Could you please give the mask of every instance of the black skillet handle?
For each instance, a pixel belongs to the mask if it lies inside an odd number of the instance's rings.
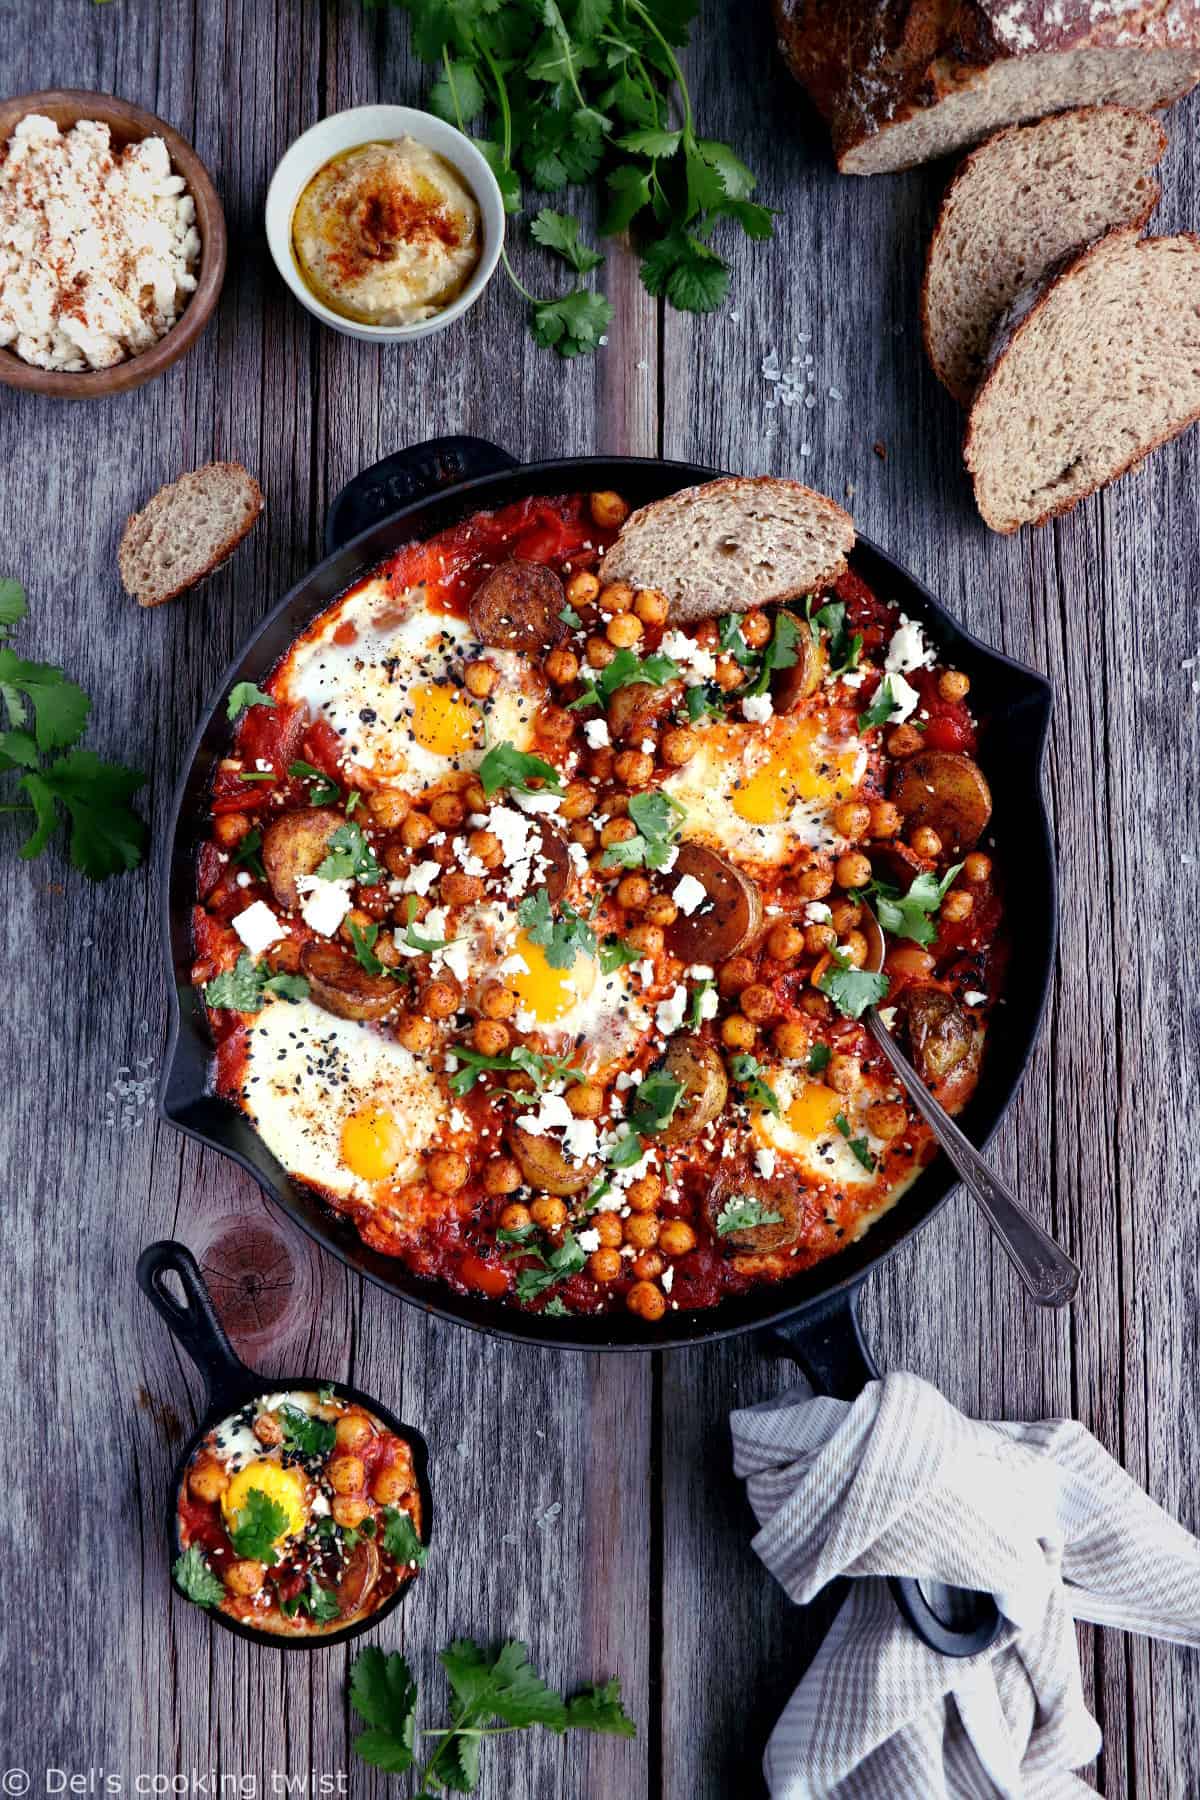
[[[195,1258],[183,1244],[165,1239],[149,1245],[139,1256],[136,1272],[139,1285],[203,1375],[207,1391],[206,1409],[228,1400],[231,1410],[259,1388],[259,1378],[238,1358],[217,1315]],[[165,1275],[174,1273],[184,1290],[185,1304],[180,1305],[165,1285]]]
[[[439,438],[392,453],[360,473],[343,487],[328,510],[325,533],[325,552],[329,556],[358,534],[396,512],[444,488],[484,476],[506,472],[519,466],[516,458],[483,438],[456,435]]]
[[[818,1393],[853,1402],[867,1383],[881,1376],[863,1339],[858,1310],[858,1286],[834,1295],[819,1308],[794,1321],[775,1327],[772,1335],[779,1350],[796,1362]],[[919,1638],[934,1652],[961,1659],[990,1649],[1001,1629],[1002,1619],[991,1594],[945,1589],[958,1623],[949,1624],[932,1609],[916,1578],[891,1576],[888,1583],[899,1610]]]

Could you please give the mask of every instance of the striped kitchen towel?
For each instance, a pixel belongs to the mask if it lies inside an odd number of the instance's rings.
[[[1083,1700],[1074,1621],[1078,1618],[1200,1647],[1200,1544],[1147,1497],[1085,1429],[1068,1419],[1024,1425],[969,1420],[924,1381],[905,1373],[868,1384],[853,1405],[800,1392],[732,1415],[734,1458],[760,1525],[753,1548],[794,1601],[805,1604],[838,1575],[860,1577],[770,1737],[763,1767],[774,1800],[998,1800],[1064,1800],[1093,1791],[1072,1773],[1099,1754],[1100,1733]],[[1006,1622],[993,1648],[976,1657],[954,1661],[927,1650],[901,1618],[882,1577],[896,1574],[993,1593]]]

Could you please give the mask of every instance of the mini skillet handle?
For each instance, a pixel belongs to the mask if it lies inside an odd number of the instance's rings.
[[[486,439],[457,435],[439,438],[392,453],[360,473],[343,487],[328,510],[325,533],[326,554],[332,554],[355,536],[394,513],[445,488],[488,475],[506,472],[519,466],[516,458]]]
[[[149,1245],[138,1259],[136,1274],[139,1285],[204,1377],[207,1393],[206,1409],[227,1398],[231,1405],[240,1404],[258,1385],[258,1377],[238,1358],[217,1315],[199,1267],[191,1252],[179,1242],[164,1240]],[[184,1289],[185,1304],[180,1305],[166,1287],[164,1277],[173,1272]]]
[[[779,1349],[797,1363],[818,1392],[853,1403],[866,1384],[881,1377],[862,1335],[858,1309],[858,1286],[834,1296],[819,1309],[796,1321],[776,1327],[772,1334]],[[927,1647],[945,1656],[964,1658],[990,1649],[1000,1631],[1002,1620],[992,1595],[964,1590],[943,1590],[953,1595],[952,1608],[960,1624],[950,1625],[933,1610],[915,1577],[889,1577],[888,1583],[900,1613]]]

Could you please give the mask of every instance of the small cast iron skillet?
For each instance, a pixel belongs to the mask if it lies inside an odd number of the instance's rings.
[[[168,1123],[239,1162],[288,1216],[345,1264],[420,1309],[503,1338],[563,1349],[656,1351],[762,1330],[765,1349],[794,1358],[819,1392],[852,1401],[880,1373],[861,1338],[857,1295],[867,1275],[940,1210],[958,1182],[946,1158],[935,1159],[905,1196],[856,1243],[792,1278],[725,1301],[714,1312],[668,1314],[666,1331],[649,1330],[628,1312],[587,1319],[526,1314],[422,1279],[366,1245],[314,1192],[293,1181],[267,1149],[244,1114],[211,1090],[213,1048],[201,997],[190,983],[197,852],[207,832],[213,766],[229,749],[227,697],[237,681],[263,682],[300,632],[348,587],[404,545],[424,540],[474,513],[533,496],[616,489],[635,507],[726,473],[701,465],[628,457],[565,458],[524,466],[486,440],[455,435],[396,452],[354,478],[333,502],[326,526],[326,557],[262,619],[224,674],[193,737],[162,846],[163,939],[169,972],[171,1022],[158,1108]],[[1006,983],[1004,1008],[991,1031],[979,1086],[961,1122],[976,1144],[986,1146],[1011,1103],[1036,1046],[1053,966],[1057,913],[1054,856],[1040,782],[1053,693],[1044,677],[966,634],[929,590],[878,546],[860,536],[849,561],[876,592],[925,625],[953,664],[971,676],[973,704],[988,726],[979,754],[995,800],[992,830],[1012,877],[1006,889],[1007,930],[1016,949]],[[900,1609],[929,1647],[948,1655],[974,1655],[993,1643],[1001,1622],[990,1596],[975,1596],[973,1626],[947,1626],[930,1608],[914,1580],[893,1584]]]
[[[343,1383],[306,1375],[267,1377],[249,1368],[237,1356],[221,1324],[195,1258],[184,1245],[167,1239],[149,1245],[139,1257],[136,1272],[138,1283],[204,1377],[206,1407],[200,1423],[178,1460],[170,1486],[168,1532],[172,1564],[183,1551],[178,1515],[178,1499],[192,1457],[212,1428],[263,1393],[331,1389],[338,1398],[360,1405],[411,1446],[422,1511],[421,1541],[428,1545],[432,1529],[432,1500],[428,1474],[428,1448],[422,1435],[400,1421],[374,1397]],[[218,1624],[244,1639],[282,1649],[312,1650],[346,1642],[381,1623],[402,1602],[414,1583],[410,1578],[366,1617],[343,1628],[309,1636],[286,1636],[239,1622],[217,1609],[207,1609]],[[185,1300],[181,1305],[165,1285],[166,1275],[175,1274],[184,1290]]]

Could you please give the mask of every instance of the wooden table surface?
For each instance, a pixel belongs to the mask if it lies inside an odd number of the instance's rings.
[[[734,299],[710,319],[662,313],[619,248],[603,273],[619,311],[602,355],[565,364],[535,347],[502,277],[465,322],[412,348],[375,350],[321,330],[287,294],[268,260],[260,219],[271,168],[294,137],[324,113],[378,99],[420,102],[424,76],[408,58],[406,16],[302,0],[122,0],[43,7],[0,0],[0,86],[8,94],[61,85],[115,92],[165,116],[206,158],[229,213],[230,265],[218,316],[190,357],[137,394],[74,406],[0,392],[0,570],[29,588],[23,653],[63,662],[96,699],[90,744],[149,770],[149,816],[161,821],[188,736],[218,675],[251,626],[318,557],[325,504],[349,476],[390,450],[453,430],[489,436],[521,457],[628,451],[794,475],[850,503],[860,527],[923,578],[976,633],[1050,675],[1059,698],[1045,781],[1061,859],[1061,953],[1041,1045],[996,1147],[1000,1166],[1083,1265],[1083,1291],[1069,1314],[1033,1311],[961,1194],[868,1285],[864,1320],[881,1363],[919,1372],[974,1416],[1080,1418],[1183,1524],[1200,1528],[1197,1329],[1197,771],[1200,767],[1198,434],[1057,525],[1001,540],[976,518],[958,455],[960,420],[920,353],[917,302],[922,258],[946,169],[859,181],[835,176],[823,136],[775,58],[765,7],[709,4],[690,66],[703,129],[733,141],[780,215],[773,245],[734,244]],[[748,1509],[729,1469],[728,1411],[789,1384],[751,1339],[664,1356],[568,1356],[503,1345],[410,1311],[313,1248],[236,1168],[158,1122],[153,1103],[166,1003],[153,871],[93,887],[55,857],[24,865],[11,829],[0,871],[7,993],[2,1365],[10,1525],[0,1763],[28,1769],[40,1794],[46,1766],[135,1778],[216,1770],[249,1794],[314,1770],[360,1795],[407,1792],[350,1757],[344,1650],[291,1658],[236,1641],[169,1593],[163,1520],[169,1468],[195,1416],[196,1380],[132,1281],[136,1254],[149,1239],[178,1235],[204,1264],[241,1353],[270,1373],[312,1366],[386,1396],[430,1441],[442,1540],[415,1594],[378,1637],[405,1650],[440,1706],[435,1650],[458,1634],[525,1637],[547,1678],[567,1687],[618,1672],[640,1729],[635,1742],[528,1734],[489,1750],[482,1794],[586,1800],[752,1796],[765,1737],[831,1615],[793,1609],[753,1557]],[[1200,1709],[1195,1656],[1111,1632],[1083,1633],[1083,1676],[1106,1739],[1096,1779],[1106,1795],[1193,1796],[1200,1790]],[[123,519],[164,481],[211,458],[240,458],[261,479],[268,510],[246,548],[195,597],[144,613],[120,591],[114,555]],[[1172,113],[1159,230],[1200,228],[1199,106]],[[814,372],[814,407],[773,405],[765,358]],[[517,265],[557,278],[518,228]]]

